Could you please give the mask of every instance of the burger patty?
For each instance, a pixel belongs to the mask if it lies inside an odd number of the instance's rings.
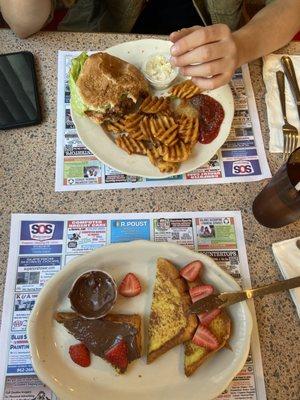
[[[126,98],[122,99],[115,107],[110,108],[104,113],[102,113],[98,111],[86,111],[85,114],[95,122],[97,123],[101,123],[107,120],[118,120],[124,115],[128,114],[134,108],[135,104],[132,99],[126,97]]]

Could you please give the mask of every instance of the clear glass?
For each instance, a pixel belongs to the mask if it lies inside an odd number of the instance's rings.
[[[296,221],[300,219],[300,191],[296,190],[295,186],[300,182],[300,146],[291,154],[289,158],[276,173],[255,199],[253,203],[253,213],[256,219],[260,224],[270,228],[280,228]]]

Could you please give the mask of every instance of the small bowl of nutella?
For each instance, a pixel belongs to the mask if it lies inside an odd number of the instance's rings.
[[[104,317],[111,310],[117,299],[117,286],[114,280],[107,272],[100,270],[93,270],[86,272],[77,278],[69,294],[72,309],[78,313],[82,317],[88,319],[96,319]]]
[[[144,75],[149,82],[154,88],[159,89],[164,89],[171,85],[171,83],[175,80],[178,75],[179,70],[177,67],[173,67],[169,61],[170,54],[164,53],[155,53],[148,57],[144,62],[142,66],[142,71]]]

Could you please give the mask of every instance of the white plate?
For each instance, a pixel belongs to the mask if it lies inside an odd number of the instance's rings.
[[[128,175],[134,175],[149,178],[160,179],[175,175],[186,173],[195,169],[209,161],[223,144],[229,135],[234,113],[234,103],[231,88],[227,85],[215,90],[210,91],[209,95],[219,101],[222,105],[225,112],[225,116],[218,135],[216,139],[209,144],[198,144],[196,145],[190,158],[181,164],[179,171],[175,174],[162,173],[155,167],[150,162],[147,157],[139,155],[129,155],[124,151],[115,145],[109,136],[105,134],[101,126],[94,123],[88,118],[72,113],[72,118],[77,130],[78,135],[87,148],[101,161],[111,167]],[[127,42],[114,46],[105,51],[135,65],[140,69],[145,59],[151,54],[155,52],[169,52],[171,42],[157,39],[145,39],[135,41]],[[163,92],[155,92],[160,95]]]
[[[243,302],[230,307],[230,313],[233,323],[233,333],[230,343],[232,350],[222,349],[202,366],[189,378],[185,377],[183,367],[183,346],[178,346],[165,354],[150,365],[146,365],[145,356],[131,364],[124,375],[118,376],[110,365],[93,355],[91,367],[82,368],[73,363],[68,354],[68,346],[76,342],[63,326],[53,319],[53,314],[58,310],[70,310],[70,305],[67,296],[73,283],[79,275],[91,269],[107,270],[119,283],[125,273],[134,272],[142,281],[143,293],[131,299],[119,297],[113,312],[136,313],[143,315],[146,322],[150,309],[157,257],[167,258],[180,267],[193,260],[199,259],[205,264],[204,281],[213,283],[219,291],[232,291],[240,289],[237,283],[210,258],[200,253],[196,253],[182,246],[169,243],[156,243],[145,241],[135,241],[128,243],[109,245],[74,259],[52,278],[47,283],[40,293],[28,322],[28,334],[33,366],[39,378],[62,400],[97,400],[101,399],[144,400],[181,400],[185,398],[192,400],[210,400],[219,395],[229,384],[234,377],[243,367],[249,351],[252,321],[248,306]]]

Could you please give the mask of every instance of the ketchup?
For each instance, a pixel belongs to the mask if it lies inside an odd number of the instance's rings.
[[[199,113],[199,142],[203,144],[207,144],[213,141],[217,136],[219,132],[222,123],[224,119],[224,110],[221,104],[213,98],[207,95],[201,94],[193,97],[190,101],[191,105],[196,108]]]

